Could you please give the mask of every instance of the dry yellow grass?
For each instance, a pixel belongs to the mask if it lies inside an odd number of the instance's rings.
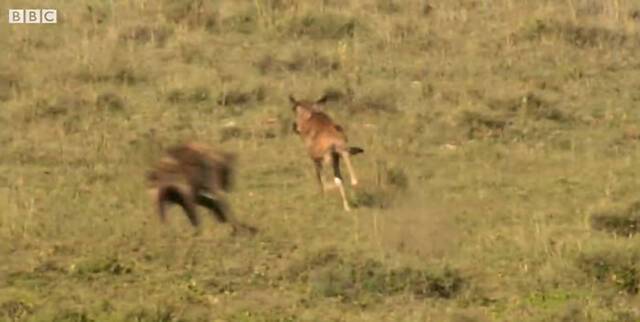
[[[640,272],[636,204],[639,178],[637,132],[640,3],[630,0],[597,1],[461,0],[441,2],[379,0],[323,1],[260,0],[248,1],[81,1],[57,4],[58,25],[9,25],[3,18],[0,28],[0,321],[638,321]],[[189,139],[207,141],[239,153],[237,187],[230,200],[238,217],[261,228],[256,238],[232,237],[228,229],[205,219],[203,234],[194,236],[185,217],[172,210],[167,227],[160,225],[145,194],[143,172],[167,145]],[[335,198],[320,198],[303,146],[291,131],[290,92],[300,97],[318,97],[327,91],[339,99],[325,108],[337,120],[347,120],[350,141],[366,149],[366,156],[354,159],[361,186],[348,196],[358,209],[346,216]],[[36,1],[3,1],[0,8],[47,7],[52,4]]]

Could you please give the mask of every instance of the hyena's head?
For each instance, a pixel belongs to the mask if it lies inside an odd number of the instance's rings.
[[[293,127],[294,132],[299,133],[301,132],[301,128],[305,126],[304,125],[311,117],[313,113],[320,112],[321,106],[327,101],[328,97],[327,95],[322,96],[321,98],[315,101],[301,100],[296,100],[292,94],[288,97],[292,107],[292,111],[295,113],[296,117]]]

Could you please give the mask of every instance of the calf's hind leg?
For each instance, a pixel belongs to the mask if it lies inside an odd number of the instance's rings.
[[[344,160],[348,170],[351,183],[352,186],[357,186],[358,184],[358,180],[357,178],[351,162],[350,159],[350,155],[349,151],[341,151],[340,153]]]
[[[334,172],[334,179],[335,183],[339,190],[343,203],[343,207],[345,211],[350,211],[350,209],[346,196],[345,190],[343,184],[342,176],[340,172],[340,155],[334,151],[331,155],[332,160],[332,164]]]
[[[317,180],[320,187],[321,192],[323,193],[327,190],[323,175],[323,168],[322,159],[314,159],[313,161]]]

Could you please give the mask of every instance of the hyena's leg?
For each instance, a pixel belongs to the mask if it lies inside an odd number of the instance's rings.
[[[199,193],[197,197],[197,203],[202,206],[210,210],[213,215],[219,222],[224,223],[228,222],[228,218],[227,211],[228,208],[226,203],[222,200],[205,194]]]
[[[238,221],[232,216],[229,210],[227,203],[221,198],[214,197],[204,194],[200,193],[197,200],[198,204],[207,208],[208,208],[217,220],[222,223],[230,223],[232,227],[233,234],[237,233],[238,229],[254,234],[258,231],[256,228],[245,224]]]
[[[191,224],[196,228],[199,224],[199,219],[195,207],[194,201],[190,195],[189,192],[180,190],[176,187],[171,186],[160,189],[162,190],[159,193],[159,209],[161,213],[160,215],[164,220],[164,206],[165,202],[169,202],[177,204],[183,209],[189,220]]]
[[[156,189],[154,192],[156,205],[159,217],[162,223],[166,223],[166,211],[168,200],[163,195],[163,189]]]
[[[332,152],[331,154],[333,170],[334,170],[334,181],[340,192],[343,203],[344,211],[350,211],[350,209],[346,196],[345,190],[343,186],[342,180],[342,176],[340,172],[340,155],[336,152]]]
[[[340,153],[342,157],[343,157],[349,173],[351,184],[352,186],[356,186],[358,184],[358,180],[352,166],[350,159],[350,155],[349,151],[341,151]]]

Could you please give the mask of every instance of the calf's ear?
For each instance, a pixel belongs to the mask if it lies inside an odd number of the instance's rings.
[[[325,95],[324,95],[315,102],[315,104],[320,105],[321,105],[327,102],[329,97],[326,93]]]
[[[289,96],[289,100],[291,104],[295,106],[296,104],[297,106],[298,102],[291,93]]]

